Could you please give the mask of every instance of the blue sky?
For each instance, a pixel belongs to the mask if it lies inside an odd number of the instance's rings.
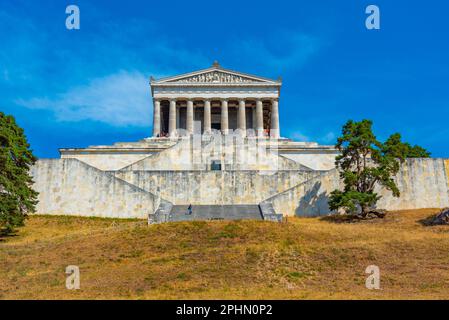
[[[280,104],[282,136],[332,145],[346,120],[373,119],[378,139],[384,139],[393,132],[400,132],[406,141],[424,146],[436,157],[449,157],[449,26],[449,1],[420,1],[266,1],[121,1],[3,0],[0,5],[0,111],[14,115],[25,131],[37,157],[57,157],[59,147],[84,147],[89,145],[138,140],[151,135],[152,105],[148,82],[149,76],[162,77],[209,67],[217,59],[223,67],[272,78],[283,77]],[[365,25],[365,8],[370,4],[377,4],[381,11],[381,30],[366,30]],[[65,26],[65,7],[75,3],[81,10],[81,29],[68,31]]]

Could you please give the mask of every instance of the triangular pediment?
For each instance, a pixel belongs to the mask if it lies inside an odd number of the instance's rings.
[[[243,84],[270,84],[279,85],[280,81],[273,80],[225,69],[215,64],[213,67],[194,72],[152,81],[152,84],[231,84],[229,85],[236,84],[236,85]]]
[[[178,83],[243,83],[262,82],[260,80],[243,76],[233,73],[229,72],[225,72],[218,70],[212,70],[214,71],[203,72],[198,74],[185,77],[179,78],[175,80],[167,81],[173,83],[173,82]]]

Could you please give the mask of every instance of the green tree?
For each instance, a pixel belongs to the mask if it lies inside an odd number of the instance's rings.
[[[29,173],[30,167],[35,163],[36,159],[29,147],[24,131],[16,123],[14,117],[6,115],[0,111],[0,231],[3,233],[9,233],[13,232],[15,227],[22,226],[28,213],[34,212],[38,194],[32,188],[32,179]]]
[[[407,158],[429,158],[431,154],[426,150],[418,145],[412,146],[408,143],[401,142],[401,136],[399,133],[395,133],[388,138],[383,145],[383,152],[387,153],[403,161]]]
[[[336,147],[341,153],[336,158],[336,165],[344,184],[344,190],[335,190],[331,193],[329,204],[330,210],[337,210],[342,208],[348,213],[354,213],[360,210],[362,216],[366,216],[367,212],[374,207],[380,197],[374,190],[377,185],[389,189],[396,198],[400,196],[399,190],[393,179],[400,169],[400,163],[408,158],[425,157],[430,157],[430,153],[422,147],[402,142],[400,134],[396,133],[392,135],[383,143],[378,141],[372,130],[372,121],[364,120],[357,122],[350,120],[343,126],[342,136],[338,138]]]
[[[348,213],[354,213],[360,209],[362,216],[366,216],[369,209],[375,205],[380,198],[374,191],[375,186],[379,184],[392,192],[395,197],[399,197],[400,193],[392,177],[399,171],[399,161],[389,153],[383,152],[383,146],[376,138],[372,131],[372,123],[369,119],[358,122],[350,120],[343,127],[342,136],[338,138],[336,148],[342,153],[336,157],[336,166],[340,173],[340,177],[343,181],[344,185],[344,190],[334,190],[331,194],[329,204],[330,210],[336,210],[343,208]]]

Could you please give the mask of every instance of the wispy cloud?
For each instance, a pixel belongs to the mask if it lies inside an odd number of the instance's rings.
[[[151,101],[148,80],[144,75],[138,72],[128,72],[122,71],[106,77],[94,79],[85,85],[75,87],[53,98],[43,97],[34,98],[27,100],[20,99],[16,100],[17,104],[28,108],[49,110],[53,111],[57,120],[62,121],[73,121],[92,120],[101,122],[116,126],[148,126],[151,124],[150,113],[150,107]]]
[[[298,131],[296,131],[291,133],[290,132],[289,136],[291,139],[299,141],[308,142],[310,141],[310,137],[305,135],[302,133]]]
[[[334,132],[329,132],[325,134],[322,136],[315,135],[311,136],[307,135],[300,131],[294,131],[289,134],[288,137],[292,139],[297,141],[308,142],[316,142],[330,144],[335,142],[336,138],[336,136]]]
[[[52,28],[53,24],[46,24],[36,19],[24,20],[16,13],[8,13],[0,10],[0,20],[6,27],[0,31],[0,40],[8,49],[0,52],[0,93],[4,103],[36,110],[50,110],[58,122],[79,122],[85,120],[92,120],[115,126],[126,126],[147,127],[151,125],[151,97],[149,85],[149,76],[161,77],[191,70],[184,70],[185,66],[196,68],[205,66],[211,63],[200,50],[189,48],[180,40],[173,37],[166,37],[153,21],[145,20],[130,20],[126,29],[117,23],[101,22],[96,26],[95,32],[83,33],[83,27],[79,33],[71,33],[63,28]],[[142,41],[142,39],[151,39],[151,41]],[[89,11],[96,9],[89,6]],[[36,117],[35,122],[41,121]]]

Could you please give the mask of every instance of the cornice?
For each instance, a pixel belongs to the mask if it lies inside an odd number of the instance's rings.
[[[211,87],[215,88],[220,87],[282,87],[282,82],[270,83],[261,83],[257,82],[251,83],[252,82],[248,83],[153,83],[150,85],[154,88],[157,87],[182,87],[189,88],[200,87],[202,88],[207,87]]]

